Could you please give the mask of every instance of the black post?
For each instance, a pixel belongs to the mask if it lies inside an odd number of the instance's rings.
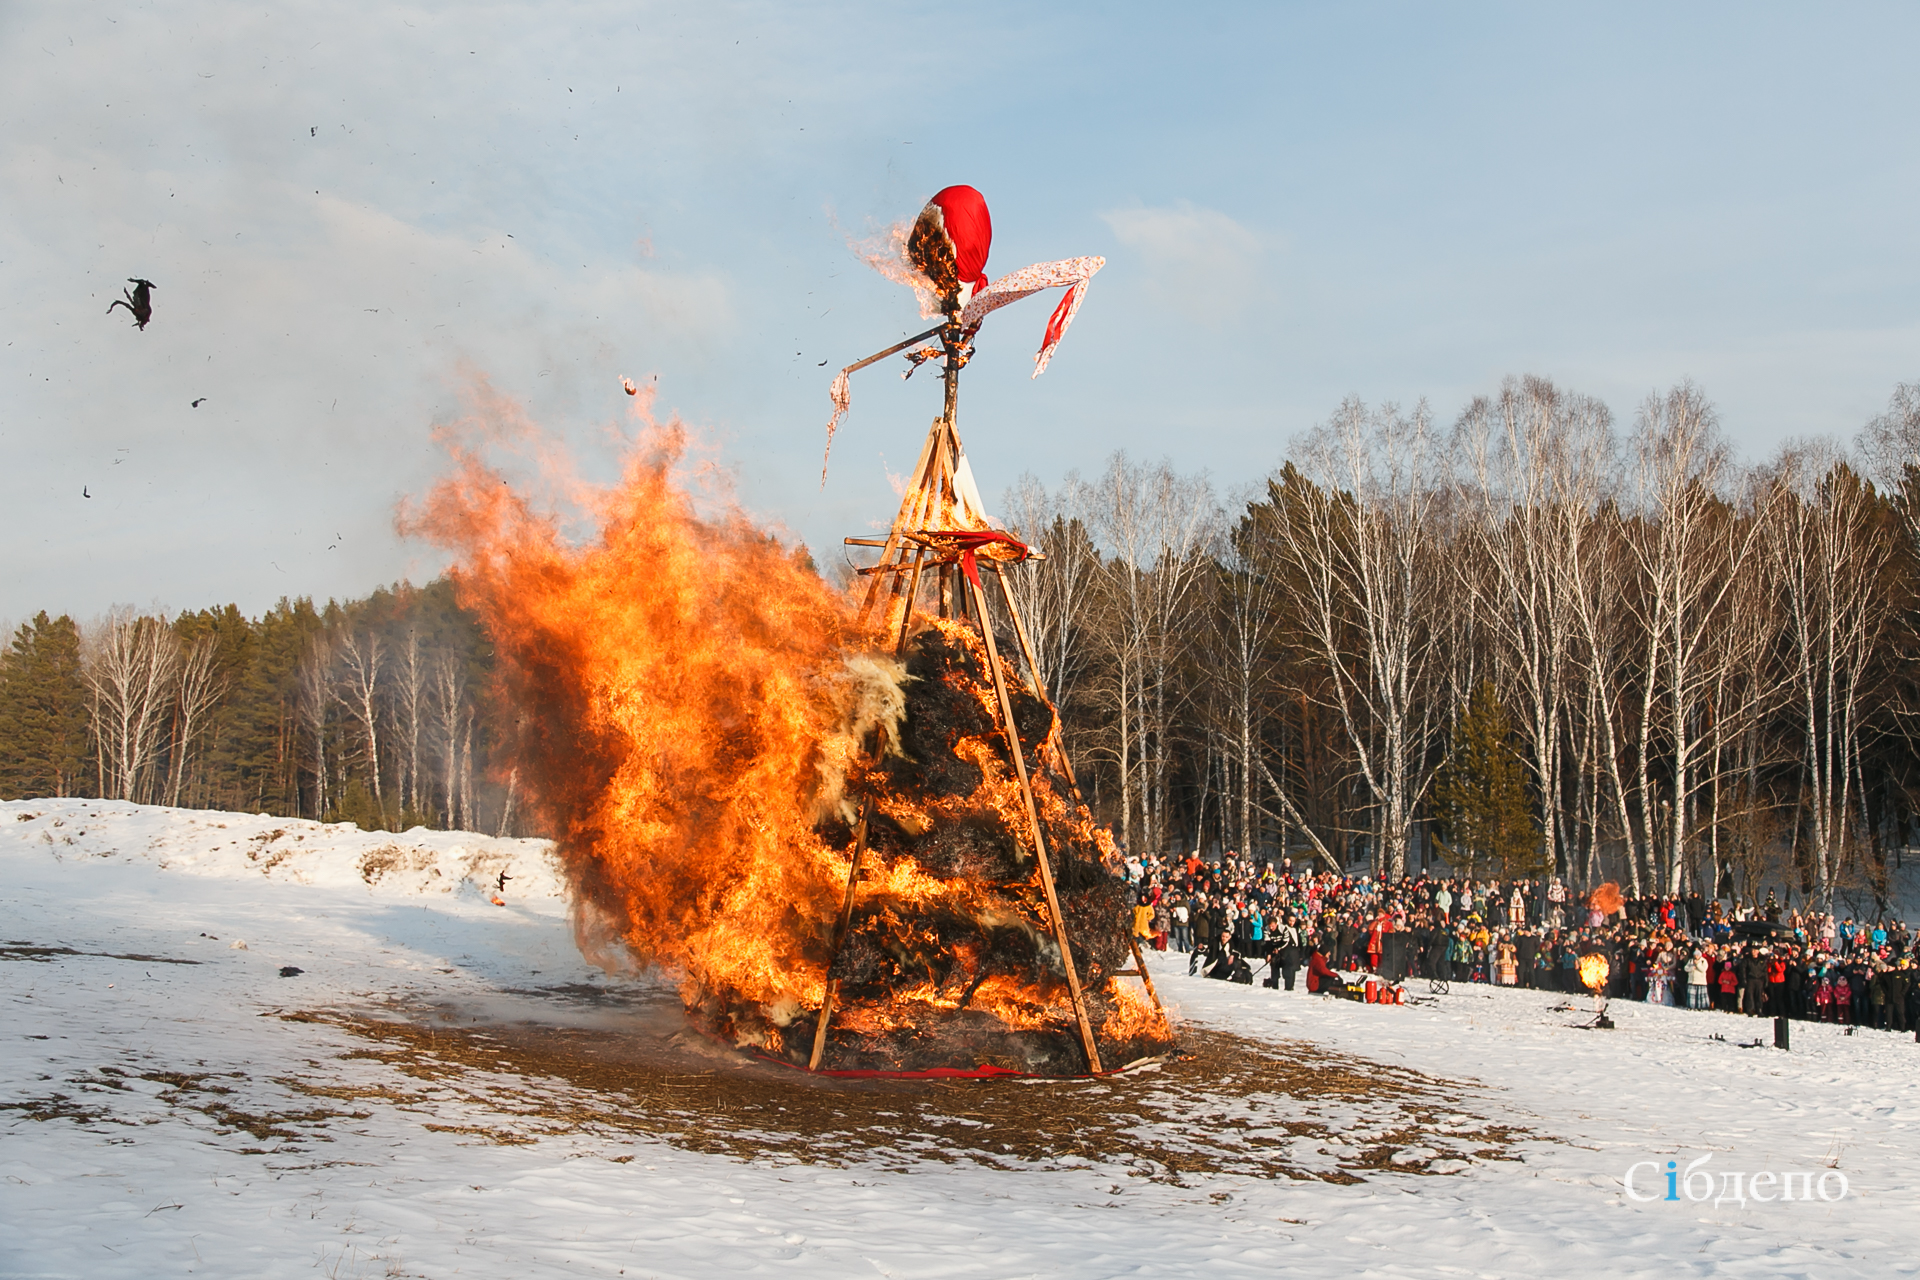
[[[1781,1050],[1790,1050],[1790,1019],[1785,1016],[1776,1016],[1774,1020],[1774,1046]]]

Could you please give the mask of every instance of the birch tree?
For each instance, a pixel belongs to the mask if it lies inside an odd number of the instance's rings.
[[[215,665],[217,642],[213,635],[201,635],[186,649],[179,660],[178,686],[174,701],[173,748],[170,770],[169,804],[177,807],[181,803],[182,792],[192,761],[192,753],[213,711],[226,692],[226,681],[220,677]]]
[[[1575,587],[1578,565],[1593,534],[1594,506],[1612,466],[1611,414],[1598,400],[1560,391],[1547,379],[1508,379],[1497,396],[1477,398],[1462,415],[1454,436],[1463,466],[1466,493],[1478,507],[1470,526],[1480,555],[1456,555],[1456,563],[1475,565],[1484,572],[1461,574],[1462,586],[1479,596],[1480,614],[1504,658],[1501,667],[1510,702],[1521,711],[1518,723],[1533,779],[1547,866],[1563,867],[1566,838],[1562,753],[1567,734],[1579,623]]]
[[[1442,460],[1424,401],[1409,415],[1390,404],[1373,411],[1351,398],[1303,443],[1304,478],[1291,518],[1275,524],[1295,595],[1290,601],[1307,646],[1327,677],[1327,695],[1339,719],[1374,810],[1373,859],[1376,872],[1395,879],[1405,874],[1410,824],[1435,767],[1429,752],[1435,707],[1428,688],[1434,654],[1429,612],[1442,580],[1431,535]]]
[[[426,694],[427,672],[421,653],[420,641],[417,627],[409,626],[396,662],[395,698],[398,712],[398,726],[404,748],[407,774],[400,798],[406,809],[416,812],[421,810],[422,789],[420,785],[422,716]]]
[[[1732,590],[1755,547],[1761,521],[1739,517],[1725,497],[1733,470],[1714,409],[1691,383],[1683,383],[1663,397],[1649,396],[1638,416],[1632,447],[1633,477],[1640,518],[1629,527],[1628,543],[1644,588],[1639,596],[1645,656],[1636,747],[1638,810],[1641,842],[1648,855],[1647,873],[1670,895],[1681,891],[1693,798],[1704,782],[1701,758],[1707,736],[1701,697],[1714,672],[1708,656]],[[1664,736],[1664,768],[1655,755]]]
[[[1015,599],[1032,642],[1044,693],[1057,708],[1069,706],[1085,668],[1084,630],[1092,603],[1093,582],[1099,570],[1099,556],[1088,535],[1083,517],[1086,505],[1086,485],[1072,472],[1052,494],[1031,473],[1023,474],[1003,497],[1003,514],[1016,535],[1043,552],[1046,559],[1004,566],[1000,569]]]
[[[1167,779],[1172,715],[1183,691],[1173,684],[1173,648],[1187,609],[1195,603],[1219,515],[1205,480],[1178,475],[1167,462],[1144,467],[1116,452],[1099,482],[1089,491],[1090,523],[1105,557],[1097,579],[1104,609],[1094,642],[1104,661],[1099,691],[1115,719],[1106,745],[1121,786],[1122,840],[1132,841],[1136,813],[1143,849],[1156,852],[1166,846]]]
[[[139,616],[129,609],[115,609],[93,631],[82,671],[90,694],[92,726],[98,748],[101,794],[108,798],[144,802],[154,766],[159,759],[167,718],[173,706],[180,657],[178,642],[162,618]]]
[[[461,743],[469,739],[472,716],[466,697],[467,680],[465,665],[456,652],[441,653],[433,665],[431,688],[436,740],[441,757],[443,824],[447,830],[464,829],[471,824],[471,814],[461,808]]]
[[[1802,744],[1800,765],[1815,891],[1821,910],[1831,910],[1836,875],[1846,853],[1871,665],[1884,637],[1887,619],[1877,584],[1891,554],[1875,520],[1871,491],[1828,447],[1817,444],[1787,448],[1777,463],[1771,489],[1767,545],[1769,575],[1781,602],[1783,653],[1793,692],[1793,710]]]
[[[331,671],[333,657],[331,644],[325,634],[313,635],[297,665],[295,679],[296,686],[295,713],[299,730],[309,741],[314,782],[312,814],[315,819],[324,820],[328,811],[329,758],[327,744],[327,711],[332,700]]]
[[[1264,746],[1267,705],[1273,694],[1275,664],[1284,622],[1282,582],[1277,574],[1270,525],[1277,514],[1269,503],[1243,500],[1241,521],[1221,542],[1220,564],[1217,568],[1210,665],[1218,688],[1217,719],[1232,764],[1225,804],[1232,815],[1231,839],[1251,856],[1260,840],[1257,816],[1263,813],[1261,784],[1265,773],[1258,758]]]
[[[374,630],[349,627],[339,637],[336,653],[339,670],[333,695],[358,726],[367,764],[370,789],[376,805],[384,811],[382,797],[380,739],[380,702],[387,655],[383,639]]]

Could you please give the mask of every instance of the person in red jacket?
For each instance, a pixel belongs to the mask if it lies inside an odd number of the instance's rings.
[[[1327,992],[1333,994],[1340,994],[1344,992],[1346,984],[1339,974],[1332,969],[1320,948],[1316,946],[1310,955],[1307,978],[1307,990],[1311,993]]]
[[[1719,1008],[1725,1012],[1737,1012],[1739,977],[1737,968],[1731,959],[1726,959],[1721,965],[1716,984],[1719,991]]]
[[[1789,1012],[1786,998],[1787,964],[1783,956],[1777,951],[1768,966],[1765,1010],[1768,1015],[1776,1017],[1784,1016]]]

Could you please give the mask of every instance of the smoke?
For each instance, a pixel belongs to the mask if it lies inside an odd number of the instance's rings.
[[[848,248],[869,267],[890,281],[911,288],[916,297],[922,319],[940,316],[939,295],[928,278],[913,265],[907,254],[907,244],[913,225],[912,221],[899,221],[881,231],[858,237],[850,232],[845,233]]]

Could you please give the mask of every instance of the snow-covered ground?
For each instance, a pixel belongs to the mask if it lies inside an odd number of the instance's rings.
[[[353,1014],[606,1026],[658,1017],[660,1003],[580,959],[544,844],[420,830],[398,837],[306,822],[85,801],[0,803],[0,1108],[0,1273],[10,1276],[889,1276],[1770,1276],[1883,1276],[1915,1274],[1920,1051],[1912,1037],[1795,1025],[1791,1053],[1741,1043],[1772,1035],[1761,1021],[1616,1003],[1614,1032],[1578,1030],[1555,996],[1463,986],[1405,1008],[1374,1007],[1187,978],[1183,959],[1154,957],[1160,988],[1190,1025],[1417,1073],[1465,1115],[1527,1132],[1476,1160],[1434,1160],[1423,1173],[1368,1168],[1357,1182],[1205,1172],[1152,1177],[1123,1142],[1092,1160],[1004,1166],[919,1157],[930,1146],[904,1129],[869,1158],[810,1160],[770,1147],[729,1155],[695,1133],[603,1124],[576,1103],[543,1110],[500,1103],[547,1086],[517,1077],[518,1095],[487,1091],[431,1060],[392,1052],[352,1027]],[[1731,1198],[1728,1174],[1793,1174],[1794,1200]],[[1714,1197],[1665,1199],[1667,1162],[1711,1180]],[[1182,1138],[1177,1118],[1135,1132],[1142,1149]],[[1041,1084],[1018,1096],[1037,1110],[1064,1096]],[[1112,1082],[1113,1090],[1155,1088],[1150,1076]],[[1456,1142],[1437,1127],[1429,1157]]]

